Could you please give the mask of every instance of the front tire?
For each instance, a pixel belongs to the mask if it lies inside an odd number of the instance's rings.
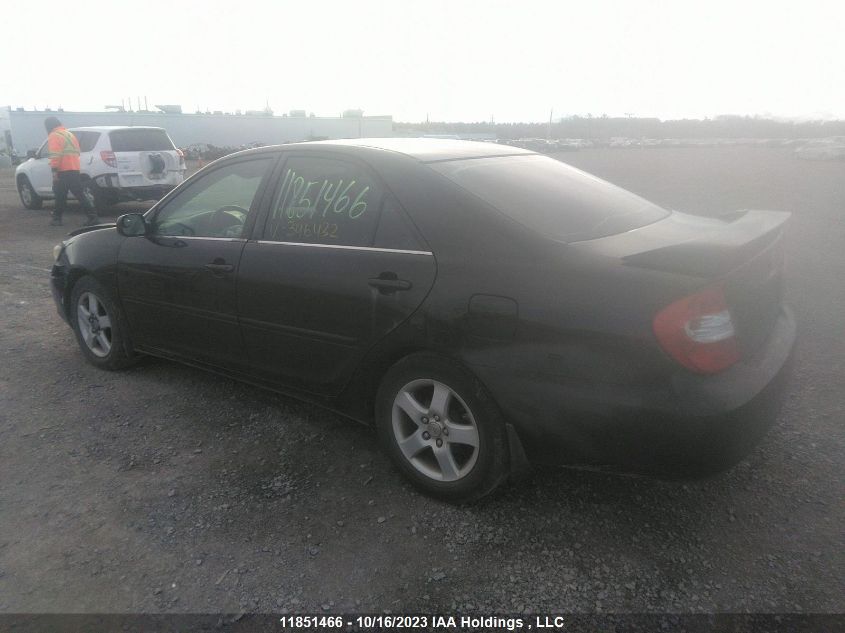
[[[91,276],[83,276],[74,286],[71,295],[71,312],[69,317],[79,345],[87,360],[96,367],[108,370],[118,370],[130,365],[136,360],[128,339],[128,329],[122,312],[103,285]]]
[[[438,355],[423,353],[406,357],[389,370],[378,391],[376,409],[376,427],[383,448],[403,474],[418,488],[428,494],[453,503],[466,503],[476,501],[492,492],[507,476],[509,461],[505,426],[498,408],[480,382],[459,364]]]
[[[29,180],[26,176],[23,176],[18,179],[18,192],[22,203],[25,208],[32,210],[40,210],[43,206],[43,199],[36,193]]]

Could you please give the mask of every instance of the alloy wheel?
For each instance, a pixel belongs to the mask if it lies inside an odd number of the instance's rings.
[[[79,330],[86,345],[93,354],[101,358],[106,357],[112,349],[112,328],[111,319],[102,301],[97,296],[90,292],[86,292],[80,295],[77,305],[77,310]]]
[[[20,194],[23,202],[26,207],[29,207],[32,203],[32,191],[30,187],[27,183],[22,183],[20,189]]]
[[[392,429],[396,443],[403,456],[417,471],[434,480],[446,482],[457,481],[468,475],[477,461],[480,445],[478,426],[469,408],[456,392],[444,383],[430,379],[418,379],[410,382],[400,389],[394,399],[392,414]]]

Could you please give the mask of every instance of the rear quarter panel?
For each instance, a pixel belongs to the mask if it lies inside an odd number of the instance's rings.
[[[401,349],[423,348],[447,355],[467,366],[486,385],[507,416],[520,431],[550,428],[559,432],[565,417],[593,413],[607,416],[615,411],[647,405],[670,407],[672,397],[669,377],[675,368],[658,347],[651,330],[652,317],[664,305],[702,282],[690,277],[633,268],[618,259],[579,251],[530,231],[423,166],[395,160],[378,167],[434,251],[439,278],[415,319],[386,340],[377,352],[388,358]],[[544,404],[546,388],[561,397],[555,408]],[[487,306],[478,312],[471,305]]]
[[[389,183],[398,183],[396,193],[434,252],[438,267],[438,279],[424,306],[428,344],[458,355],[472,365],[505,366],[512,370],[617,382],[642,378],[642,366],[634,372],[614,361],[621,357],[649,355],[659,368],[665,367],[650,328],[653,315],[671,299],[700,283],[693,278],[626,266],[618,259],[583,252],[548,239],[520,225],[419,163],[412,175],[399,173],[388,175]],[[484,326],[485,315],[470,311],[471,300],[478,296],[508,299],[516,303],[517,325],[500,334]],[[591,355],[614,360],[610,363],[593,363]]]

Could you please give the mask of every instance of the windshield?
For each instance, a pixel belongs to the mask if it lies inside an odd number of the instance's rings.
[[[549,157],[536,155],[523,155],[448,161],[428,164],[435,170],[513,219],[534,230],[559,241],[572,242],[593,239],[632,230],[659,220],[668,215],[668,211],[626,190]]]
[[[164,129],[160,129],[138,128],[139,129],[125,129],[112,131],[109,135],[113,152],[134,151],[159,151],[174,150],[174,145]]]

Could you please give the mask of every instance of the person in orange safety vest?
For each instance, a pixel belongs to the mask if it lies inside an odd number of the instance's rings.
[[[49,160],[53,176],[53,191],[55,195],[55,205],[52,217],[51,226],[62,226],[62,216],[67,206],[67,195],[70,191],[85,210],[87,215],[86,226],[98,223],[97,213],[94,207],[84,194],[80,176],[80,147],[78,141],[74,135],[64,127],[56,117],[48,117],[45,121],[45,127],[48,133],[48,142]]]

